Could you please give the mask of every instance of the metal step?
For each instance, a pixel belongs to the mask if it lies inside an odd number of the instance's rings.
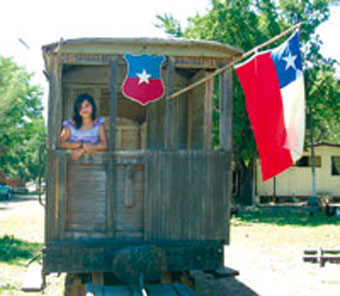
[[[42,291],[43,287],[42,266],[43,265],[37,264],[31,264],[28,269],[24,277],[23,282],[21,288],[22,291],[29,292],[37,292]]]

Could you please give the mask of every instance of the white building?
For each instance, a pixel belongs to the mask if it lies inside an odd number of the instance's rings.
[[[262,178],[260,165],[258,161],[256,172],[256,192],[257,196],[273,196],[275,191],[277,197],[308,197],[312,195],[312,161],[310,148],[296,164],[277,176],[275,182],[275,189],[274,186],[274,178],[262,183]],[[340,144],[324,143],[315,144],[316,168],[316,188],[318,194],[326,194],[335,197],[340,197]]]

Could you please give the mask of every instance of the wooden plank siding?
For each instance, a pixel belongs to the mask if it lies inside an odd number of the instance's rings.
[[[53,239],[68,238],[98,238],[102,237],[113,238],[129,238],[191,240],[219,240],[228,241],[228,216],[229,206],[227,193],[230,189],[227,181],[230,164],[230,153],[218,151],[191,150],[193,151],[182,150],[180,151],[146,151],[124,153],[116,152],[112,154],[106,151],[96,155],[89,155],[84,159],[73,161],[67,151],[58,151],[54,156],[58,164],[57,175],[58,189],[55,189],[55,214],[49,217],[49,225],[58,225],[56,230],[52,231],[54,235]],[[106,178],[114,178],[116,186],[108,187],[110,181]],[[111,162],[116,167],[117,173],[110,164]],[[108,193],[109,187],[112,192]]]
[[[120,238],[142,238],[144,234],[144,165],[120,164],[117,168],[117,183],[115,207],[117,209],[116,224],[116,233],[115,237]]]
[[[207,114],[204,112],[210,110],[204,110],[205,105],[204,100],[205,102],[205,97],[207,90],[207,84],[203,84],[194,89],[190,92],[189,99],[190,100],[188,114],[188,126],[190,126],[190,130],[188,132],[188,141],[190,144],[190,149],[204,149],[205,140],[203,136],[208,135],[206,127],[204,127],[205,120],[203,116]],[[193,83],[197,81],[206,76],[206,71],[200,70],[194,75],[189,84]]]
[[[183,151],[177,152],[163,152],[159,151],[146,154],[146,171],[147,181],[145,185],[147,193],[145,200],[145,239],[165,239],[214,240],[228,240],[229,235],[227,230],[228,202],[227,191],[229,190],[228,185],[225,181],[227,177],[226,170],[230,164],[230,154],[214,151]]]
[[[105,166],[102,164],[97,165],[75,164],[69,163],[67,166],[67,175],[66,194],[67,198],[65,216],[66,224],[66,231],[87,232],[105,232],[106,230],[106,178]]]

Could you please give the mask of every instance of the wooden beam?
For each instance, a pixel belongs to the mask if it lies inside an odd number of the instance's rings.
[[[203,138],[203,148],[208,150],[212,149],[212,123],[213,125],[212,118],[213,103],[214,85],[214,78],[212,78],[206,82],[205,87],[204,107],[204,111]]]
[[[165,149],[168,150],[173,150],[174,148],[174,140],[176,132],[175,128],[174,115],[174,111],[175,101],[173,100],[170,100],[166,101],[166,114],[164,130],[165,144]],[[168,62],[167,71],[167,83],[166,92],[167,96],[171,95],[174,89],[175,68],[173,59],[169,58]]]
[[[220,148],[225,151],[232,152],[232,117],[233,111],[232,88],[232,70],[230,69],[221,73],[220,78]]]
[[[190,150],[192,145],[192,121],[193,103],[193,90],[192,90],[188,92],[188,94],[187,117],[187,149]]]
[[[117,89],[118,67],[118,60],[115,58],[110,61],[110,115],[110,121],[109,142],[109,151],[112,151],[116,150],[116,126],[117,108],[117,104],[118,98],[117,93]]]
[[[49,96],[48,107],[48,142],[47,144],[49,149],[56,149],[58,143],[59,135],[61,130],[62,118],[62,66],[63,65],[59,64],[58,56],[54,55],[51,58],[51,66],[49,75],[51,79],[50,82]]]

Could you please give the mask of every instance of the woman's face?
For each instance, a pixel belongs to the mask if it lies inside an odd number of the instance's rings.
[[[91,117],[93,110],[92,105],[88,102],[90,101],[84,100],[81,105],[79,111],[79,115],[83,118],[91,118]]]

